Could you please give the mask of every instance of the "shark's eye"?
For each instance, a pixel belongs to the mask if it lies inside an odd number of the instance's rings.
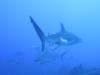
[[[63,38],[64,37],[60,37],[60,40],[65,43],[68,43],[68,40]]]

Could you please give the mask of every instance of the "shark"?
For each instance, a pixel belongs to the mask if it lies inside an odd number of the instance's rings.
[[[74,34],[70,32],[67,31],[64,26],[62,22],[60,22],[61,29],[60,30],[60,31],[54,34],[50,34],[46,36],[43,31],[35,21],[32,17],[33,16],[29,16],[30,20],[30,21],[32,24],[38,36],[41,41],[41,47],[42,45],[41,50],[42,52],[45,51],[46,42],[47,42],[51,45],[56,45],[57,47],[53,49],[55,49],[61,46],[68,46],[76,44],[80,42],[82,40]]]

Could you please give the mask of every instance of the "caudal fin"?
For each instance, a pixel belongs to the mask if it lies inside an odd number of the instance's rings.
[[[32,17],[31,16],[29,17],[33,26],[39,37],[41,41],[42,46],[41,50],[44,51],[45,45],[45,34],[44,33],[36,23]]]

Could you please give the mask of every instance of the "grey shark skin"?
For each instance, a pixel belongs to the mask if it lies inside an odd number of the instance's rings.
[[[30,19],[32,24],[40,39],[41,40],[42,48],[41,50],[44,51],[45,49],[45,45],[47,41],[49,44],[60,46],[66,45],[66,46],[75,44],[79,42],[80,40],[77,36],[67,31],[66,30],[63,24],[64,23],[60,23],[61,27],[61,30],[57,33],[46,36],[45,35],[43,31],[42,30],[30,15]]]

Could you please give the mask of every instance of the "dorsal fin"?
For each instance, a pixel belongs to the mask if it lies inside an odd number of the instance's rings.
[[[60,22],[61,28],[61,32],[66,32],[66,30],[62,22]]]

